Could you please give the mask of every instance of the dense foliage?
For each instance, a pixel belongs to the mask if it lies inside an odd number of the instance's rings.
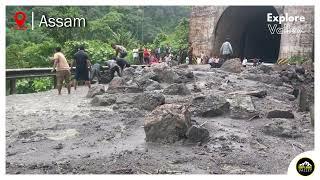
[[[136,63],[132,61],[132,49],[140,47],[147,47],[151,49],[158,47],[164,47],[167,43],[172,47],[174,52],[187,48],[188,40],[188,34],[189,24],[188,19],[190,11],[190,7],[174,6],[151,6],[145,7],[133,6],[123,7],[125,6],[92,7],[94,6],[84,7],[61,6],[53,7],[17,7],[9,6],[6,10],[7,23],[6,36],[6,68],[21,68],[44,67],[52,67],[52,62],[49,58],[53,56],[53,49],[59,45],[70,62],[79,45],[84,45],[90,58],[93,63],[101,61],[105,59],[109,59],[113,56],[114,52],[110,45],[113,43],[120,44],[126,47],[129,52],[127,59],[131,64]],[[13,17],[14,13],[19,10],[24,10],[30,18],[32,12],[34,12],[35,18],[35,25],[39,24],[42,15],[49,17],[82,17],[86,18],[86,27],[78,28],[48,28],[35,26],[34,30],[19,31],[12,28],[15,25]],[[26,80],[18,81],[19,87],[27,87]],[[47,88],[38,88],[34,85],[32,91],[45,90]],[[27,26],[30,27],[30,20],[27,20]],[[25,93],[30,90],[21,91],[18,92]],[[32,82],[33,83],[37,81],[41,84],[39,79]],[[25,89],[30,89],[30,85]]]

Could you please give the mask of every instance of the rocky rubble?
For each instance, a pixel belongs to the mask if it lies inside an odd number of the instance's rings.
[[[55,96],[56,90],[41,93],[21,95],[11,95],[6,97],[6,170],[7,174],[24,173],[53,173],[57,174],[66,173],[84,174],[101,173],[165,174],[172,173],[211,173],[218,174],[233,173],[264,174],[268,173],[285,174],[292,159],[302,152],[314,149],[313,110],[313,74],[309,69],[289,66],[277,67],[264,65],[256,67],[240,67],[237,60],[234,68],[229,61],[224,68],[211,68],[207,65],[182,65],[169,67],[164,64],[124,69],[122,77],[115,77],[110,83],[103,85],[93,85],[87,94],[87,87],[79,87],[76,92],[65,96]],[[304,82],[298,81],[299,76],[305,78]],[[86,95],[92,99],[82,98]]]
[[[298,94],[294,95],[294,83],[288,83],[287,78],[291,82],[292,79],[299,79],[299,76],[308,76],[303,67],[298,67],[287,66],[287,71],[282,67],[272,67],[265,65],[261,65],[255,68],[253,67],[243,68],[239,59],[230,59],[222,64],[221,68],[207,73],[198,68],[195,73],[185,65],[181,65],[173,67],[169,67],[165,64],[158,64],[143,68],[128,68],[124,70],[123,77],[115,77],[108,85],[106,94],[100,84],[89,91],[88,97],[96,96],[91,103],[95,106],[108,106],[113,105],[114,111],[125,107],[148,111],[151,112],[145,117],[144,128],[146,136],[146,141],[172,143],[182,139],[186,139],[191,142],[203,142],[209,138],[210,132],[205,127],[198,124],[191,124],[192,118],[215,118],[222,115],[235,120],[249,120],[265,118],[274,120],[274,123],[267,123],[263,128],[263,133],[279,136],[286,136],[289,131],[290,136],[297,136],[292,134],[288,129],[290,122],[282,121],[277,122],[277,119],[295,119],[296,107],[295,103],[302,104],[303,100],[307,99],[299,85]],[[282,128],[288,128],[282,132]]]

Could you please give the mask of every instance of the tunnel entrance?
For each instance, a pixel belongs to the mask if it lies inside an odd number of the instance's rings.
[[[273,16],[277,16],[279,15],[276,10],[273,6],[230,6],[224,11],[219,20],[216,27],[215,32],[215,36],[213,48],[213,54],[218,56],[221,45],[226,40],[224,39],[229,38],[234,52],[232,57],[238,57],[242,59],[245,57],[248,59],[255,58],[261,59],[265,62],[275,63],[277,61],[279,53],[281,36],[280,34],[271,34],[267,24],[270,24],[273,28],[274,23],[267,22],[267,13],[272,13]],[[280,27],[279,23],[277,27]]]

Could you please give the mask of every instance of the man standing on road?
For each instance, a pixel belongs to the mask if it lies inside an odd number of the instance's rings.
[[[66,83],[68,91],[68,93],[69,95],[71,91],[70,78],[71,76],[70,67],[64,55],[61,51],[61,49],[62,48],[59,47],[55,48],[55,53],[53,58],[54,60],[54,64],[52,72],[55,71],[56,71],[57,85],[58,90],[58,94],[61,95],[61,90],[63,85],[63,81]]]
[[[231,58],[231,56],[233,53],[232,47],[230,42],[228,41],[230,41],[229,38],[226,38],[226,40],[222,45],[220,49],[220,54],[224,60],[225,61]]]
[[[75,73],[76,71],[74,82],[74,88],[76,91],[77,81],[85,81],[85,83],[89,88],[91,87],[89,79],[89,67],[91,70],[91,64],[89,58],[87,54],[84,50],[84,48],[82,45],[79,49],[79,50],[74,56],[74,60],[72,64],[72,67],[76,66],[76,68]]]

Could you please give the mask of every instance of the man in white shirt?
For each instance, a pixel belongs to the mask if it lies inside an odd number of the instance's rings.
[[[230,41],[229,43],[229,38],[226,38],[226,40],[222,45],[220,49],[220,54],[224,60],[225,61],[231,58],[232,53],[233,55],[233,51]]]
[[[247,63],[247,60],[245,56],[242,62],[242,66],[245,67],[246,67]]]
[[[132,53],[133,51],[133,58],[134,62],[138,63],[139,58],[138,49],[133,49]]]

